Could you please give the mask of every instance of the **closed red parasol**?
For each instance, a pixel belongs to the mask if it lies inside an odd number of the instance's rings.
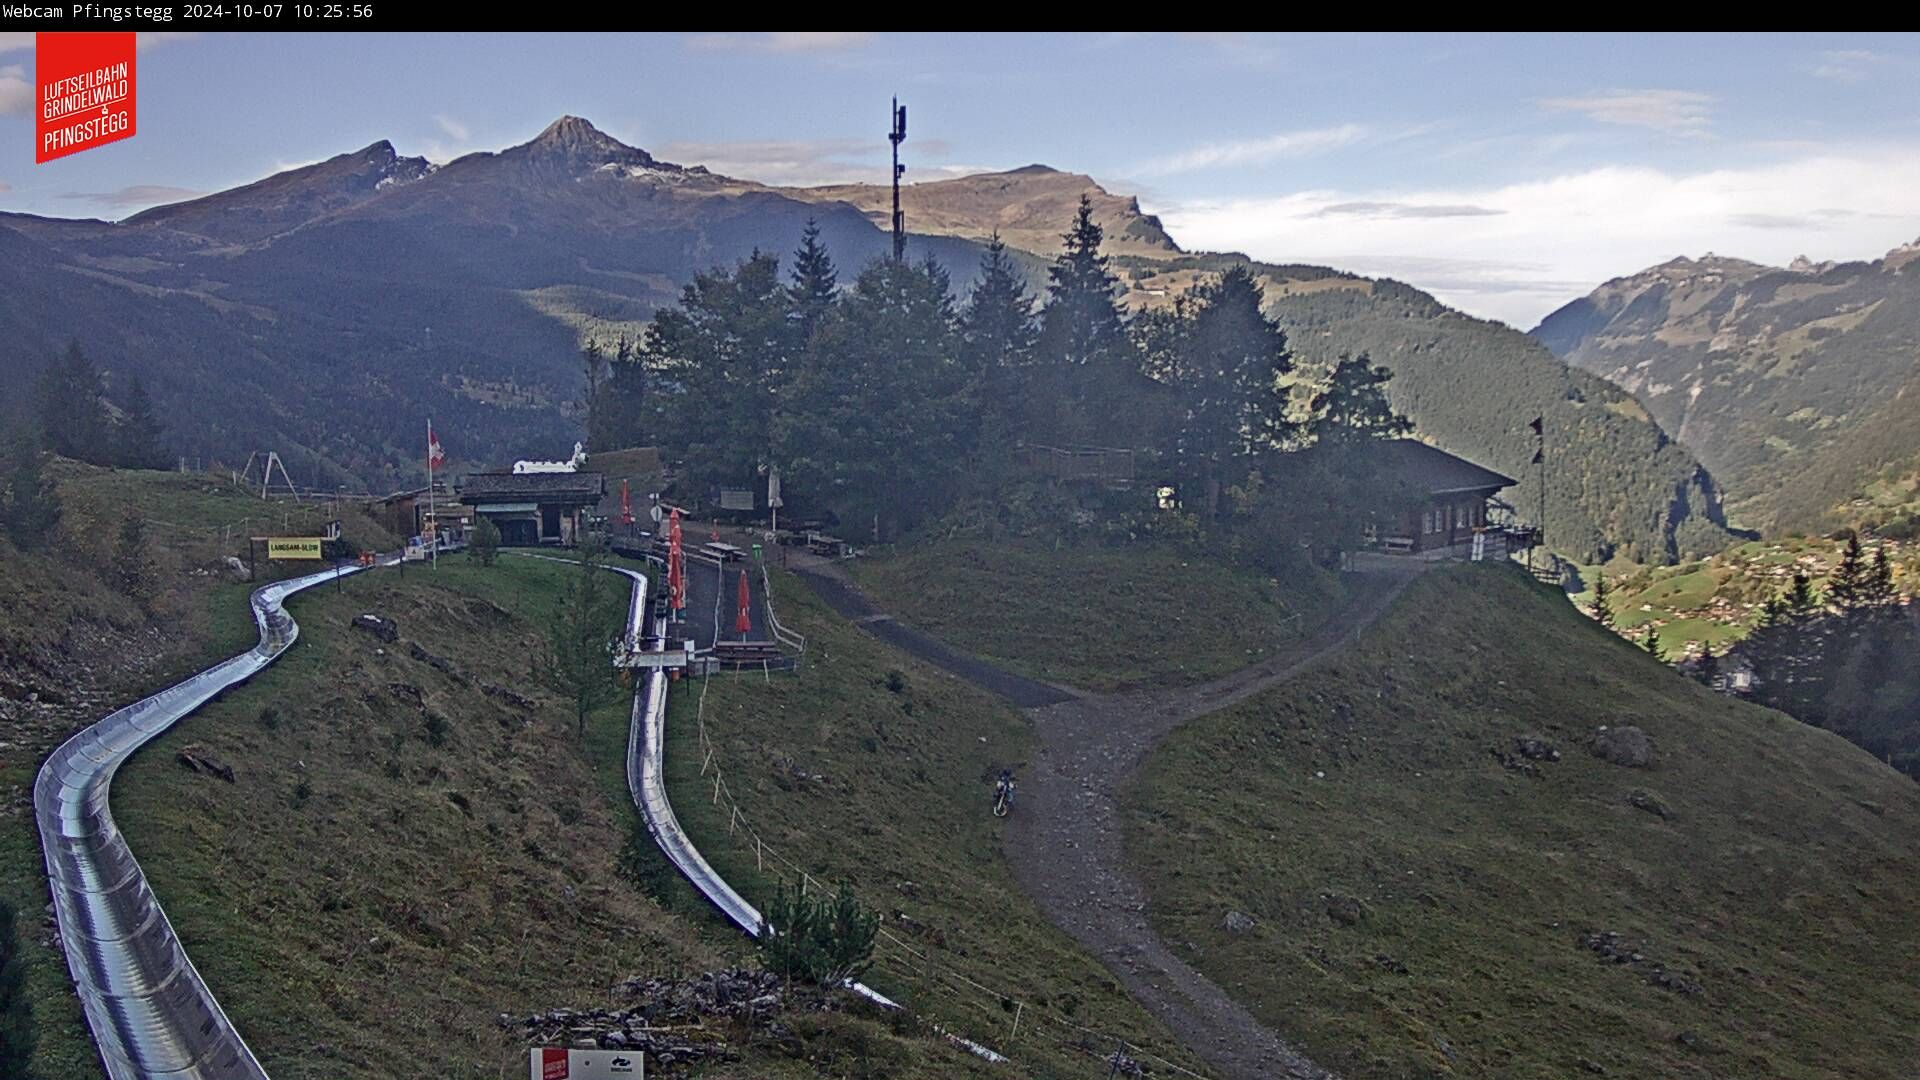
[[[739,609],[735,628],[744,640],[751,630],[750,606],[751,602],[749,581],[747,572],[742,570],[739,577],[738,602]]]

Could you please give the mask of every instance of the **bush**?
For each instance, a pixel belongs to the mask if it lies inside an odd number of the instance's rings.
[[[19,940],[12,905],[0,899],[0,1075],[11,1077],[27,1076],[36,1041],[35,1026],[26,992],[24,974],[20,959]]]
[[[823,986],[838,986],[862,976],[871,966],[873,945],[878,927],[878,915],[866,908],[843,882],[830,897],[782,886],[770,903],[764,905],[763,924],[758,942],[765,967],[783,977]]]
[[[482,514],[476,514],[474,526],[469,535],[467,553],[470,560],[485,566],[492,566],[496,561],[501,534],[491,520]]]

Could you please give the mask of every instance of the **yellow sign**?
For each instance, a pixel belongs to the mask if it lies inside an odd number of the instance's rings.
[[[317,560],[322,559],[322,538],[266,538],[267,556],[270,559],[280,559]]]

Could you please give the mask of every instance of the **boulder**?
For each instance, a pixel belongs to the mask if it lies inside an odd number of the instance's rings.
[[[1367,912],[1366,905],[1357,898],[1335,894],[1329,894],[1323,897],[1326,913],[1332,920],[1345,926],[1353,926],[1365,919]]]
[[[1256,925],[1256,921],[1250,916],[1238,911],[1229,911],[1223,921],[1223,928],[1228,932],[1236,935],[1240,935],[1250,932]]]
[[[353,628],[370,634],[380,641],[389,644],[396,642],[398,637],[397,623],[393,620],[371,613],[364,613],[355,617],[351,624]]]
[[[1634,768],[1648,768],[1653,764],[1655,746],[1652,737],[1635,725],[1603,726],[1596,731],[1590,744],[1591,752],[1601,759],[1620,766]]]

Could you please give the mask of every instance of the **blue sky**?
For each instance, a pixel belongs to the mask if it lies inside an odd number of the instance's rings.
[[[1908,36],[1428,36],[713,34],[661,35],[142,35],[138,137],[41,166],[32,163],[32,35],[0,32],[0,209],[113,218],[390,138],[401,152],[441,159],[527,140],[558,115],[573,113],[664,158],[777,184],[885,179],[887,99],[896,92],[910,106],[909,181],[1038,162],[1093,175],[1111,189],[1137,194],[1187,248],[1242,250],[1266,260],[1322,263],[1409,281],[1468,311],[1525,326],[1602,281],[1676,256],[1710,251],[1760,260],[1871,258],[1920,235],[1920,38]]]

